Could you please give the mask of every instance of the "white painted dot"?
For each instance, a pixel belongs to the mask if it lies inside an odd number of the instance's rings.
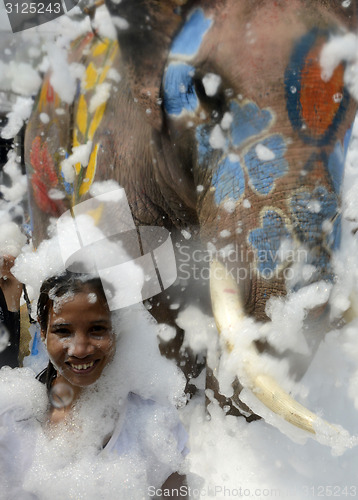
[[[341,102],[343,98],[343,94],[341,93],[335,93],[333,96],[333,100],[335,103],[339,103]]]

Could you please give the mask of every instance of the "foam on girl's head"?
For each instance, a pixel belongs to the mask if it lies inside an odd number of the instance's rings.
[[[43,282],[40,290],[40,294],[37,306],[37,316],[42,330],[45,331],[47,327],[48,316],[51,305],[55,312],[59,312],[63,304],[72,300],[77,293],[88,292],[90,303],[90,296],[93,304],[94,303],[93,296],[97,299],[100,298],[106,303],[106,296],[103,285],[102,280],[97,276],[86,274],[78,274],[65,270],[63,273],[49,278]]]

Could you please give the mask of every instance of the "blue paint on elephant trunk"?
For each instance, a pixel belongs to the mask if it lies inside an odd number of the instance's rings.
[[[214,152],[210,144],[210,128],[206,125],[201,125],[196,128],[197,152],[197,156],[198,166],[203,167],[208,166],[213,153]]]
[[[189,17],[181,30],[173,42],[171,49],[171,55],[193,57],[198,51],[202,43],[204,37],[212,25],[212,19],[206,17],[202,9],[196,9]]]
[[[293,195],[290,202],[292,216],[295,223],[296,234],[299,240],[310,248],[322,249],[324,244],[329,252],[338,248],[340,243],[341,223],[341,218],[338,212],[338,205],[336,193],[329,193],[325,187],[319,186],[311,192],[305,191],[301,191]],[[328,267],[328,260],[326,264]]]
[[[191,66],[183,63],[178,64],[172,63],[167,68],[164,81],[164,108],[169,115],[179,116],[184,111],[194,112],[198,108],[199,102],[195,90],[193,78],[196,69]]]
[[[282,262],[280,251],[281,246],[284,241],[291,240],[291,236],[281,215],[274,210],[266,210],[262,217],[262,227],[253,230],[249,233],[248,238],[249,243],[253,246],[256,251],[256,263],[258,271],[263,278],[269,279],[273,277],[278,267]]]
[[[250,178],[252,185],[257,192],[262,195],[269,195],[273,190],[275,181],[289,172],[289,166],[287,161],[284,157],[286,150],[286,144],[280,135],[272,135],[253,146],[245,156],[245,162]],[[261,156],[258,148],[262,148],[267,153]]]
[[[262,110],[253,102],[248,102],[240,105],[235,101],[230,102],[230,112],[232,113],[233,121],[230,129],[233,147],[238,147],[246,141],[256,135],[263,133],[271,124],[273,120],[272,113],[267,109]]]
[[[220,162],[212,180],[212,186],[215,187],[215,200],[218,205],[226,199],[231,199],[236,202],[242,197],[245,191],[245,176],[239,160],[236,155],[228,155]]]

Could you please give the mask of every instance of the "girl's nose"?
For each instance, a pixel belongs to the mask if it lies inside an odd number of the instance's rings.
[[[68,356],[73,356],[77,358],[84,358],[94,353],[94,347],[91,343],[87,336],[76,332],[69,347],[68,352]]]

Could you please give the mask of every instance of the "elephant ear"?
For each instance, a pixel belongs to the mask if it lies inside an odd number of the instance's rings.
[[[34,244],[36,245],[47,237],[47,229],[52,218],[56,219],[63,213],[85,197],[93,182],[97,166],[97,154],[100,148],[99,138],[103,130],[107,101],[97,98],[99,88],[110,88],[110,69],[119,67],[118,44],[116,40],[100,39],[91,32],[73,41],[69,52],[68,63],[85,69],[83,75],[74,81],[74,96],[62,91],[56,79],[56,92],[52,79],[53,69],[46,74],[26,129],[25,140],[25,161],[29,186],[29,198]],[[77,156],[73,156],[75,148],[83,148],[76,151]],[[70,77],[70,65],[67,69]],[[108,99],[110,109],[112,102]]]
[[[123,0],[119,3],[107,0],[106,5],[111,15],[117,31],[117,35],[133,96],[141,107],[147,120],[155,129],[160,130],[162,123],[162,118],[160,96],[160,90],[162,75],[172,39],[182,22],[182,5],[187,4],[187,0]]]

